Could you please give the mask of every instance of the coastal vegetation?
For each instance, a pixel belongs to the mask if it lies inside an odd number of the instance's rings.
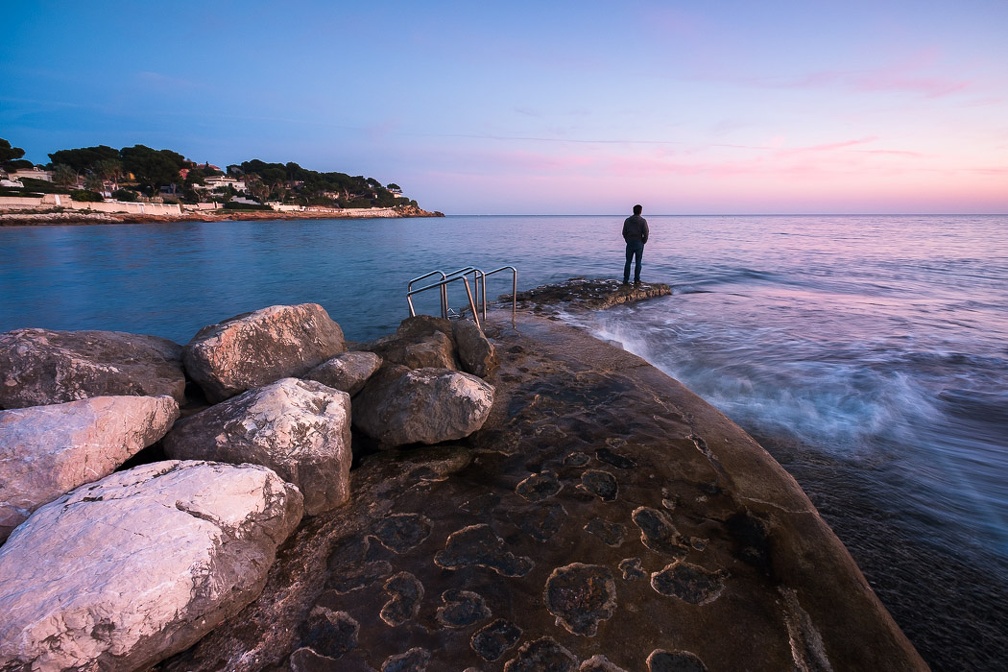
[[[212,201],[227,204],[229,208],[255,208],[257,204],[276,203],[292,206],[338,208],[383,208],[418,204],[402,194],[401,188],[395,182],[384,185],[373,177],[353,176],[339,172],[320,172],[304,168],[295,162],[271,163],[253,159],[221,168],[207,162],[199,164],[170,149],[153,149],[141,144],[117,149],[105,145],[56,151],[49,154],[50,162],[42,167],[24,159],[25,151],[0,137],[0,178],[5,178],[0,190],[0,196],[30,196],[44,194],[70,194],[78,201],[111,199],[121,201],[150,200],[165,203],[192,203]]]

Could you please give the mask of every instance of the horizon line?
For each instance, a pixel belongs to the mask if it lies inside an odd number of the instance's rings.
[[[744,212],[740,213],[644,213],[648,216],[661,217],[870,217],[965,217],[972,216],[995,217],[1003,217],[1008,216],[1008,212],[998,213],[969,212],[917,213],[913,212],[899,213],[881,213],[877,212],[849,213],[810,212],[792,213],[761,213]],[[619,217],[626,216],[626,213],[455,213],[451,214],[443,213],[445,217]]]

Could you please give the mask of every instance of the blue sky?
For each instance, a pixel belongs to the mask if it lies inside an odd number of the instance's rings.
[[[1008,1],[829,2],[401,2],[40,2],[26,1],[5,4],[0,52],[0,136],[27,150],[27,159],[44,164],[54,150],[103,144],[118,148],[140,143],[222,166],[256,157],[395,182],[423,206],[453,214],[514,213],[623,213],[638,201],[651,213],[723,213],[1008,212]]]

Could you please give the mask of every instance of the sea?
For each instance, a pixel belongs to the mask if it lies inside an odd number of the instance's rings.
[[[672,295],[603,312],[561,315],[563,319],[639,355],[692,389],[753,435],[799,482],[850,552],[891,614],[934,670],[994,670],[1008,666],[1008,216],[667,216],[646,214],[652,232],[643,257],[642,281],[668,283]],[[0,227],[0,332],[22,327],[114,330],[158,335],[184,344],[204,325],[273,304],[321,303],[352,341],[364,342],[391,333],[408,314],[406,295],[410,282],[431,272],[514,267],[519,291],[572,278],[621,278],[623,266],[622,215],[598,216],[449,216],[445,218],[281,221]],[[514,275],[507,271],[489,276],[488,296],[510,293]],[[413,298],[419,313],[440,314],[437,293],[424,291]],[[456,282],[448,301],[461,309],[465,294]]]

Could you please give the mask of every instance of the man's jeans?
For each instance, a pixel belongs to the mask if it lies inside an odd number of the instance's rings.
[[[631,266],[632,261],[636,260],[634,271],[634,282],[639,284],[640,280],[642,253],[643,255],[644,243],[639,240],[634,241],[628,241],[626,247],[626,261],[624,269],[623,282],[625,283],[629,282]]]

